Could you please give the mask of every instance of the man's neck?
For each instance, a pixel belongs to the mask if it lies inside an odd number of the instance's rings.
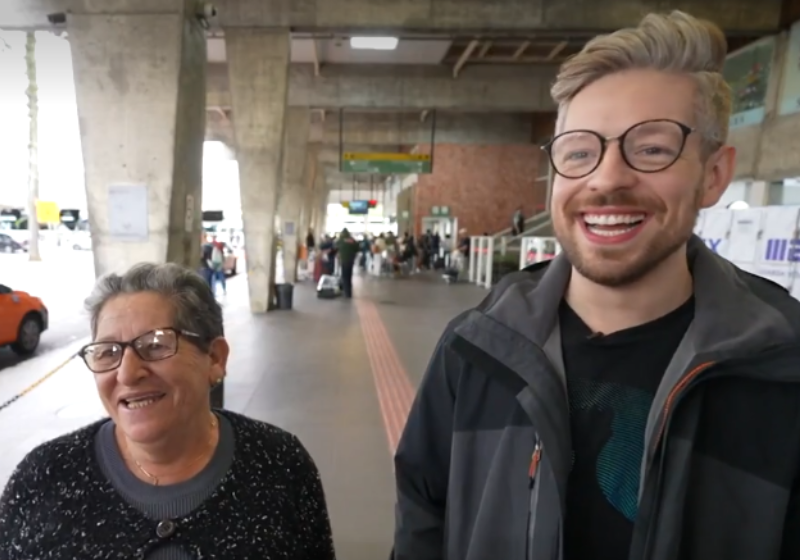
[[[612,288],[592,282],[581,275],[574,269],[565,297],[568,304],[594,332],[608,334],[647,323],[668,314],[679,307],[688,300],[693,291],[692,277],[688,267],[685,250],[680,250],[663,261],[658,267],[636,282],[622,287]]]

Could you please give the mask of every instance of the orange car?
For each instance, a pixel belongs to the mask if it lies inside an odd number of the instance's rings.
[[[41,335],[49,327],[49,314],[47,309],[40,299],[20,291],[15,291],[8,287],[0,284],[0,347],[10,345],[13,351],[20,355],[29,355],[35,352],[39,344]]]

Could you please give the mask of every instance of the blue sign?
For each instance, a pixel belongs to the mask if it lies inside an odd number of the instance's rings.
[[[768,239],[766,245],[764,259],[766,261],[795,262],[800,262],[800,239]]]
[[[708,248],[715,253],[719,253],[719,246],[723,240],[721,238],[713,239],[715,238],[702,238]]]

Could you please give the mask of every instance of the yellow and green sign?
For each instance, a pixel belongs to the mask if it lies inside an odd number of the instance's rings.
[[[416,174],[431,173],[432,169],[431,155],[425,154],[345,152],[342,156],[341,168],[343,172],[354,173],[385,174]]]

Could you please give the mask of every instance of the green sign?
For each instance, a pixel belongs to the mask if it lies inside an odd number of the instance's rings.
[[[403,210],[401,215],[403,219],[408,219],[410,214],[408,210]]]
[[[450,208],[447,206],[444,206],[440,207],[440,215],[443,216],[449,216],[450,212]]]
[[[349,152],[342,155],[342,171],[352,173],[389,174],[428,174],[433,170],[430,155],[424,154],[384,153],[359,153]]]
[[[438,206],[433,206],[431,209],[431,215],[434,216],[438,216],[440,213],[440,207]]]
[[[765,114],[765,101],[775,46],[775,37],[770,37],[747,46],[728,56],[723,69],[723,74],[732,90],[732,113],[729,124],[730,129],[759,124],[763,121]]]
[[[418,162],[384,161],[376,160],[370,161],[346,160],[342,162],[342,171],[350,173],[389,174],[427,174],[431,173],[431,166],[430,162]]]
[[[796,22],[792,27],[786,49],[782,81],[778,111],[780,115],[785,115],[800,112],[800,22]]]

